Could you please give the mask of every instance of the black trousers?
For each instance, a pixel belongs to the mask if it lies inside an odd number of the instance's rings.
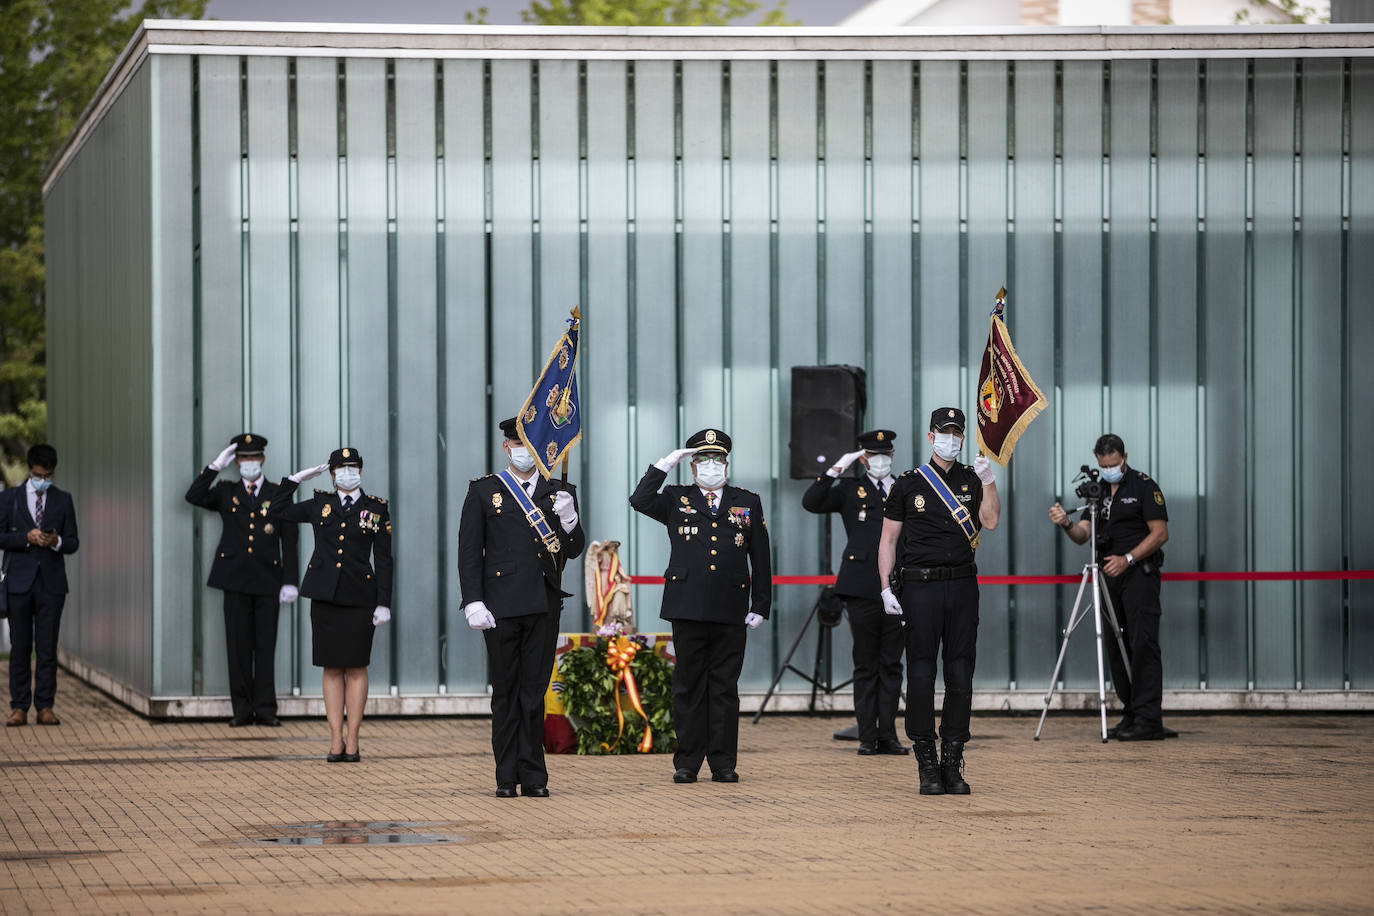
[[[275,680],[275,655],[280,607],[277,595],[252,595],[226,590],[223,595],[223,607],[230,693],[234,717],[275,716],[277,711]]]
[[[899,704],[902,674],[902,655],[904,647],[901,618],[886,614],[881,601],[859,597],[843,596],[853,638],[853,677],[854,703],[860,741],[873,742],[883,739],[896,739],[895,718]]]
[[[42,587],[41,574],[27,592],[9,594],[9,618],[11,645],[9,668],[11,708],[28,710],[31,703],[38,710],[51,709],[55,703],[58,635],[66,595],[50,592]],[[31,668],[30,656],[36,657],[36,664]]]
[[[1161,579],[1157,568],[1148,573],[1138,565],[1115,578],[1101,576],[1124,631],[1129,658],[1123,659],[1115,639],[1104,633],[1115,690],[1128,715],[1137,721],[1155,724],[1162,722],[1162,660],[1159,639],[1161,615],[1160,592]]]
[[[906,730],[908,737],[914,740],[935,738],[934,697],[937,651],[942,655],[945,692],[938,737],[953,741],[968,741],[979,610],[979,594],[976,577],[931,582],[905,581],[900,599],[906,624],[908,680]]]
[[[544,702],[553,667],[559,616],[556,604],[552,611],[497,619],[495,628],[483,631],[489,658],[489,675],[492,686],[492,744],[496,765],[496,784],[519,783],[526,787],[546,787],[548,778],[543,749]]]
[[[738,680],[742,669],[747,641],[747,629],[744,625],[675,620],[671,622],[676,659],[673,680],[674,720],[677,740],[674,767],[698,772],[704,758],[713,773],[737,768],[739,709]]]

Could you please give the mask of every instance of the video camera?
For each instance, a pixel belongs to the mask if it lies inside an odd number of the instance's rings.
[[[1081,466],[1080,473],[1074,480],[1082,480],[1075,490],[1075,494],[1081,499],[1091,502],[1098,502],[1110,496],[1110,485],[1100,480],[1100,469],[1085,464]]]

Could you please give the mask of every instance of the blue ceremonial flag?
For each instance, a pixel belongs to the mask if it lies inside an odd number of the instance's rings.
[[[569,327],[561,336],[553,349],[539,378],[516,418],[516,428],[519,438],[532,454],[541,475],[546,478],[551,477],[555,465],[561,463],[566,476],[568,454],[581,437],[581,410],[576,375],[580,329],[580,311],[574,307],[567,322]]]

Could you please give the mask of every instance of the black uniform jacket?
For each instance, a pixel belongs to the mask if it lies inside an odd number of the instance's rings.
[[[566,562],[580,555],[585,547],[585,537],[580,519],[571,532],[564,532],[552,505],[558,490],[568,490],[577,506],[576,486],[538,477],[532,499],[558,538],[560,550],[551,555],[500,478],[493,474],[471,480],[462,510],[459,534],[458,567],[463,606],[481,600],[495,618],[525,616],[557,609],[560,598],[571,596],[561,588],[561,575]]]
[[[74,505],[71,495],[55,486],[50,486],[44,495],[43,529],[55,531],[61,539],[59,550],[31,545],[27,540],[27,533],[35,527],[28,505],[27,482],[3,493],[3,517],[0,521],[0,548],[7,551],[8,567],[4,588],[11,593],[29,592],[41,570],[43,589],[55,594],[67,594],[69,589],[65,566],[65,556],[78,550],[79,542]]]
[[[834,591],[838,595],[880,600],[881,594],[877,569],[877,552],[882,529],[884,497],[870,478],[866,475],[858,479],[822,476],[808,488],[802,498],[802,507],[813,514],[840,513],[848,537]]]
[[[635,510],[667,526],[671,548],[661,612],[662,619],[742,624],[749,611],[769,618],[771,603],[771,565],[769,541],[759,494],[728,485],[723,488],[717,513],[713,516],[701,491],[696,485],[662,487],[667,474],[651,465],[628,500]]]
[[[902,473],[894,483],[884,507],[884,517],[903,522],[903,526],[897,549],[898,566],[923,568],[966,565],[974,562],[974,550],[967,535],[930,485],[915,468]],[[944,481],[954,496],[969,512],[975,529],[981,531],[982,525],[979,515],[982,498],[982,485],[972,466],[955,462],[947,472],[932,460],[929,465]]]
[[[1102,502],[1098,524],[1099,552],[1101,556],[1124,555],[1146,538],[1149,533],[1148,521],[1157,520],[1168,521],[1166,502],[1158,483],[1142,472],[1127,466],[1115,494]],[[1151,567],[1162,567],[1164,557],[1163,550],[1147,558]],[[1089,510],[1085,508],[1080,518],[1087,521]]]
[[[316,490],[312,498],[293,504],[291,499],[298,485],[288,479],[282,479],[277,497],[271,500],[268,518],[278,523],[311,523],[314,529],[314,550],[300,588],[305,597],[353,607],[382,606],[390,608],[393,582],[391,523],[387,501],[360,491],[345,518],[340,497],[335,491]]]
[[[269,522],[266,504],[279,497],[279,485],[266,480],[262,480],[255,505],[242,481],[217,480],[218,472],[208,466],[197,477],[184,496],[190,504],[220,513],[222,521],[222,531],[207,584],[212,588],[253,595],[277,595],[281,585],[298,585],[298,532],[294,524],[277,524]]]

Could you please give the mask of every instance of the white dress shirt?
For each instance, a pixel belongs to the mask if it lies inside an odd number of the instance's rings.
[[[37,504],[38,493],[33,486],[33,480],[31,476],[26,483],[26,493],[28,506],[30,517],[36,520]],[[56,543],[50,548],[55,551],[59,551],[61,544],[61,537],[59,536]],[[44,494],[45,513],[47,509],[47,493]]]

